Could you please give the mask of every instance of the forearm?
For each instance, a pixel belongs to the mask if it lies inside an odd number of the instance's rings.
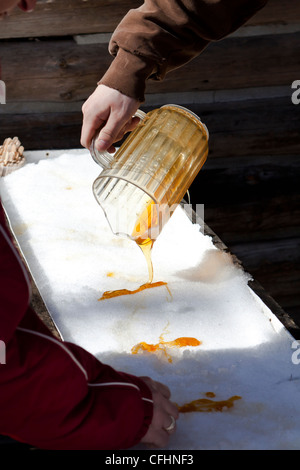
[[[111,66],[100,82],[140,101],[144,101],[145,82],[149,79],[162,80],[168,72],[182,65],[201,53],[204,48],[212,41],[221,39],[237,29],[266,4],[268,0],[181,0],[146,0],[140,8],[129,11],[114,32],[109,47],[110,52],[115,58]]]
[[[109,366],[100,362],[93,356],[75,344],[62,342],[51,336],[40,323],[32,310],[28,309],[26,316],[16,331],[15,337],[7,345],[7,362],[0,378],[1,415],[0,426],[0,433],[4,434],[42,449],[59,450],[80,450],[123,449],[137,444],[146,433],[151,422],[153,405],[151,391],[141,379],[115,370]]]

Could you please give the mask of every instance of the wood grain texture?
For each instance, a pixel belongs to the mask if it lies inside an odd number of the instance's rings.
[[[285,97],[218,103],[185,103],[186,107],[197,113],[208,127],[210,134],[210,148],[209,159],[232,158],[237,166],[240,158],[252,158],[256,156],[283,156],[300,155],[299,122],[300,107],[293,105],[289,97]],[[32,150],[37,149],[49,149],[72,148],[80,147],[80,136],[82,120],[81,111],[72,112],[19,114],[6,115],[0,113],[0,141],[9,136],[18,135],[25,148]],[[141,107],[147,112],[152,107]],[[253,174],[253,184],[256,178]],[[247,176],[251,181],[251,174]]]
[[[81,0],[53,0],[49,2],[46,0],[38,0],[35,10],[29,14],[25,14],[18,9],[14,11],[10,18],[1,24],[0,38],[19,38],[32,37],[61,36],[79,34],[109,32],[113,31],[122,18],[130,8],[136,8],[142,4],[143,0],[89,0],[85,1]]]
[[[148,81],[146,91],[150,94],[161,93],[210,91],[259,87],[284,86],[291,87],[292,82],[299,76],[300,70],[300,33],[246,38],[231,38],[211,45],[199,56],[184,66],[170,73],[163,82]],[[79,102],[86,99],[94,89],[97,82],[105,72],[112,59],[108,53],[106,44],[77,45],[72,39],[58,39],[54,41],[47,39],[36,41],[0,42],[0,55],[2,67],[2,79],[6,82],[7,103],[16,102]]]
[[[144,0],[88,0],[84,1],[80,0],[53,0],[49,2],[46,0],[38,0],[35,11],[26,15],[17,8],[9,19],[1,24],[0,34],[0,38],[14,38],[37,37],[70,35],[112,32],[120,21],[130,8],[136,8],[142,4]],[[256,25],[284,25],[293,24],[300,21],[300,3],[296,0],[269,0],[268,4],[248,21],[245,27]]]

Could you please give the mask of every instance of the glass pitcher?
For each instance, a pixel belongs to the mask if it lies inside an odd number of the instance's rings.
[[[136,114],[141,120],[137,127],[129,135],[114,155],[104,152],[97,152],[94,139],[90,149],[93,159],[104,169],[93,183],[93,192],[96,199],[102,208],[114,234],[129,237],[140,245],[146,240],[155,240],[183,197],[206,160],[208,152],[208,130],[197,115],[183,107],[169,104],[153,110],[146,114],[138,109]]]

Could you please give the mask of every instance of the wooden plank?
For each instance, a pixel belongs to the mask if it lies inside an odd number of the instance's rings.
[[[130,8],[136,8],[142,4],[143,0],[100,0],[53,0],[50,2],[46,0],[39,0],[33,13],[25,15],[17,8],[9,19],[1,24],[0,38],[12,38],[33,37],[54,36],[108,32],[112,32],[123,17]],[[280,0],[269,0],[268,4],[260,11],[250,19],[245,27],[256,25],[272,25],[277,24],[281,25],[294,24],[300,17],[300,5],[298,1]]]
[[[205,218],[228,244],[240,242],[250,242],[262,241],[272,239],[277,239],[299,235],[300,229],[300,215],[299,211],[300,201],[299,189],[296,188],[294,194],[283,194],[280,198],[268,192],[268,185],[264,190],[264,198],[260,199],[258,194],[256,200],[254,194],[252,199],[245,202],[245,200],[249,195],[248,188],[240,189],[239,185],[230,180],[224,180],[222,185],[218,186],[217,182],[212,182],[212,187],[218,188],[219,203],[210,203],[209,192],[197,199],[192,196],[192,201],[205,204]],[[230,192],[229,185],[233,194],[238,202],[230,204],[226,196],[226,187]],[[201,193],[205,191],[202,187]]]
[[[0,58],[2,66],[2,78],[6,84],[7,103],[12,102],[44,101],[49,102],[75,102],[84,100],[95,88],[97,83],[109,65],[112,59],[107,52],[107,45],[101,44],[86,46],[79,46],[71,39],[53,41],[49,40],[35,41],[0,43]],[[26,67],[22,66],[26,62]],[[19,72],[22,67],[22,73]]]
[[[143,0],[88,0],[84,1],[80,0],[51,0],[51,2],[44,0],[38,1],[34,11],[26,15],[18,9],[14,10],[10,18],[1,24],[0,38],[18,38],[33,37],[56,36],[80,34],[105,32],[109,32],[113,31],[122,18],[130,8],[136,8],[142,4]]]
[[[230,249],[237,257],[243,260],[243,264],[247,266],[250,271],[256,271],[262,267],[269,271],[270,264],[271,265],[287,263],[285,265],[297,267],[298,280],[299,279],[300,269],[300,237],[283,238],[276,240],[267,240],[235,244],[231,243]],[[281,293],[287,293],[295,290],[293,285],[290,285],[285,288],[281,288]],[[290,269],[287,267],[286,271],[289,273]],[[295,268],[291,272],[295,273]],[[281,272],[281,277],[283,277],[283,272]]]
[[[300,73],[300,33],[243,38],[230,38],[211,44],[196,58],[175,71],[171,72],[163,82],[149,82],[147,89],[148,93],[160,93],[176,91],[221,90],[269,86],[290,85]]]
[[[80,111],[73,113],[58,113],[18,114],[6,116],[0,114],[0,140],[2,143],[6,136],[15,135],[19,136],[23,146],[28,150],[61,149],[80,148],[80,137],[82,121],[82,115]]]
[[[269,0],[267,4],[264,8],[259,11],[247,22],[245,26],[252,25],[260,25],[277,24],[282,25],[299,23],[300,17],[300,2],[292,0]]]
[[[300,282],[300,237],[297,238],[274,240],[249,244],[237,245],[229,245],[230,251],[236,255],[241,261],[245,270],[251,274],[255,280],[264,286],[264,288],[284,309],[300,305],[300,292],[299,288]],[[297,320],[300,326],[300,312],[299,310]]]
[[[149,81],[147,85],[147,93],[194,92],[215,90],[248,88],[252,87],[289,86],[300,74],[300,32],[293,34],[245,38],[231,38],[211,45],[198,57],[184,66],[170,73],[163,82]],[[39,41],[9,42],[0,43],[0,57],[2,65],[2,79],[6,82],[7,96],[7,103],[14,102],[42,101],[51,102],[76,102],[84,100],[94,89],[97,82],[105,72],[112,59],[108,53],[106,44],[77,45],[72,39],[62,39],[54,41],[47,39]]]
[[[210,158],[238,156],[236,157],[259,155],[300,155],[299,128],[299,109],[291,101],[289,97],[251,100],[223,103],[196,104],[186,105],[202,118],[210,131]]]
[[[286,97],[265,99],[239,101],[231,103],[202,103],[184,104],[190,109],[197,113],[207,125],[210,132],[210,159],[219,158],[235,158],[238,165],[238,159],[256,156],[296,156],[300,154],[299,128],[299,109]],[[0,114],[0,141],[9,136],[18,135],[27,149],[39,149],[72,148],[79,147],[82,118],[81,111],[72,112],[24,114]],[[152,108],[142,107],[146,112]]]
[[[300,309],[299,307],[294,310],[284,303],[284,299],[282,298],[277,301],[275,299],[272,295],[268,293],[266,289],[255,279],[255,280],[249,282],[249,285],[252,289],[270,309],[277,317],[295,339],[300,339]],[[288,308],[288,310],[285,309]]]
[[[300,173],[300,166],[295,164],[293,158],[286,156],[285,165],[278,163],[275,155],[272,163],[259,162],[260,158],[249,155],[248,160],[254,163],[244,165],[244,158],[237,158],[228,162],[227,168],[210,170],[204,167],[196,178],[189,191],[192,203],[205,204],[204,217],[207,224],[228,244],[245,243],[299,236],[300,232],[300,189],[299,185]]]

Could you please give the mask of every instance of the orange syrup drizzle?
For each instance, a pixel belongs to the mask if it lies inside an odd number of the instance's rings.
[[[242,397],[235,395],[226,400],[216,401],[207,398],[199,399],[190,402],[183,405],[177,405],[179,413],[196,412],[211,412],[215,411],[220,412],[229,409],[233,407],[235,401],[241,399]],[[214,397],[216,395],[212,392],[206,392],[206,396]]]
[[[151,353],[158,351],[162,351],[167,358],[168,362],[172,362],[172,357],[167,353],[167,348],[171,348],[176,347],[178,348],[190,346],[198,346],[202,343],[195,338],[189,337],[180,337],[172,341],[164,341],[161,339],[159,343],[155,344],[149,344],[145,342],[141,342],[134,346],[131,350],[132,354],[138,354],[147,351]]]
[[[111,291],[105,291],[99,300],[99,301],[125,295],[130,295],[138,293],[146,289],[163,286],[163,285],[167,286],[167,283],[162,281],[160,281],[153,283],[153,267],[151,257],[151,253],[154,241],[149,236],[149,229],[157,225],[157,212],[153,210],[154,202],[150,202],[145,208],[138,220],[131,236],[133,239],[141,249],[146,260],[148,268],[148,273],[149,279],[147,283],[143,284],[138,288],[133,290],[122,289]],[[113,277],[114,273],[111,272],[107,273],[107,277]],[[171,297],[171,293],[168,286],[167,289]]]
[[[142,285],[138,288],[134,290],[123,289],[112,291],[107,291],[103,293],[102,297],[98,299],[99,301],[109,299],[115,297],[135,294],[144,290],[147,289],[153,288],[165,285],[167,285],[167,283],[162,281],[157,281],[159,282],[151,283],[147,283]]]

